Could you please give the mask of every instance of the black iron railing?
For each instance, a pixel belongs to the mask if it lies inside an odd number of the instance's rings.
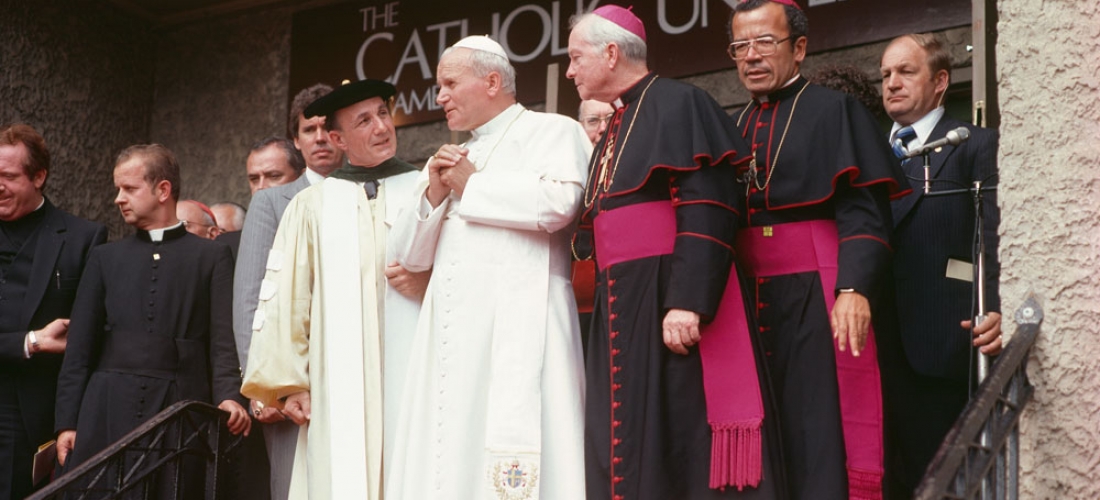
[[[241,443],[241,438],[231,435],[226,426],[228,414],[209,404],[193,401],[183,401],[172,405],[119,440],[31,496],[28,500],[60,499],[73,500],[204,498],[210,500],[218,498],[219,491],[223,490],[227,479],[223,471],[226,456]]]
[[[1038,336],[1043,314],[1035,298],[1030,296],[1015,314],[1017,329],[1007,346],[993,363],[988,376],[979,386],[974,396],[944,440],[917,489],[915,498],[922,500],[943,499],[1014,499],[1018,498],[1019,474],[1019,420],[1024,408],[1033,395],[1033,389],[1028,380],[1026,368],[1030,352]]]

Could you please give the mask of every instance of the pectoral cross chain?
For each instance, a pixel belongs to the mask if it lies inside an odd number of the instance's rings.
[[[600,184],[602,185],[605,192],[610,188],[611,180],[608,171],[608,167],[614,155],[615,136],[611,134],[608,138],[604,153],[601,158],[600,165]]]

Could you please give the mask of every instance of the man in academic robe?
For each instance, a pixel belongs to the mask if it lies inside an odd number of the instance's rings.
[[[303,114],[308,105],[332,91],[332,86],[315,84],[297,93],[290,106],[288,125],[292,139],[268,138],[254,144],[248,157],[246,170],[251,177],[254,165],[279,161],[289,166],[304,162],[303,173],[292,182],[254,191],[242,229],[234,276],[233,307],[233,328],[242,372],[246,371],[254,320],[269,253],[282,215],[290,201],[298,192],[323,180],[343,163],[345,155],[329,141],[323,115],[307,118]],[[264,407],[252,400],[251,413],[262,425],[263,437],[270,466],[270,487],[272,500],[287,500],[299,428],[273,407]]]
[[[749,325],[731,247],[739,213],[734,165],[748,153],[728,116],[710,96],[698,88],[651,74],[646,64],[645,26],[626,8],[607,4],[579,18],[570,33],[568,78],[573,79],[581,98],[611,102],[616,110],[592,157],[577,241],[593,240],[594,252],[576,256],[596,259],[597,289],[587,353],[586,454],[587,498],[594,500],[635,499],[783,498],[782,470],[774,464],[777,447],[766,381]]]
[[[412,271],[434,268],[411,348],[403,389],[399,392],[397,430],[387,474],[387,500],[505,498],[584,499],[583,438],[583,375],[575,304],[569,281],[569,237],[583,189],[584,167],[591,147],[580,124],[567,116],[529,111],[515,101],[515,73],[502,46],[484,35],[465,38],[443,52],[437,69],[438,97],[452,131],[470,131],[474,138],[463,145],[447,144],[440,147],[416,182],[415,201],[399,217],[392,242],[400,263]]]
[[[405,335],[411,335],[423,279],[387,266],[386,243],[388,230],[418,173],[417,168],[395,157],[397,142],[389,101],[396,89],[384,81],[369,79],[343,85],[305,108],[305,117],[324,116],[331,142],[346,154],[347,163],[323,181],[302,191],[287,205],[266,262],[267,273],[260,287],[243,393],[265,408],[274,407],[299,426],[288,498],[349,498],[377,500],[382,495],[383,393],[383,329],[407,316]]]
[[[113,177],[118,194],[115,200],[125,221],[137,229],[137,235],[93,248],[76,295],[67,348],[58,384],[56,420],[58,461],[71,470],[170,405],[184,399],[209,402],[230,413],[228,428],[234,434],[250,431],[250,420],[239,393],[240,377],[230,323],[232,264],[229,247],[189,234],[175,215],[180,189],[179,167],[172,152],[159,144],[130,146],[119,154]]]
[[[744,108],[735,111],[737,135],[746,138],[752,159],[740,168],[742,175],[738,188],[747,203],[736,242],[738,257],[755,283],[751,291],[779,411],[787,476],[792,498],[880,498],[883,469],[881,389],[874,336],[893,326],[889,244],[891,225],[889,198],[905,185],[896,162],[880,138],[874,118],[853,96],[812,85],[798,71],[806,52],[808,20],[795,0],[748,0],[737,5],[732,14],[730,55],[736,63],[738,76],[753,98]]]
[[[974,346],[986,355],[1000,352],[1001,338],[998,285],[999,263],[997,256],[999,214],[996,191],[983,191],[983,235],[985,242],[985,311],[975,311],[973,249],[975,234],[975,209],[972,195],[928,196],[923,194],[924,163],[919,156],[902,161],[913,192],[892,202],[893,219],[894,271],[900,336],[881,339],[880,347],[885,393],[887,498],[911,498],[930,461],[969,399],[970,388],[974,378]],[[947,117],[942,101],[949,84],[951,64],[948,49],[931,34],[908,34],[895,39],[885,49],[881,62],[883,104],[894,122],[889,140],[901,155],[945,136],[948,132],[964,126],[970,133],[968,141],[954,146],[946,145],[929,153],[931,192],[971,187],[978,180],[986,187],[997,186],[997,133]],[[982,312],[986,320],[968,332],[976,312]]]
[[[50,156],[44,139],[31,126],[16,124],[0,128],[0,500],[21,499],[31,494],[37,485],[32,484],[32,467],[35,451],[54,437],[53,420],[57,378],[66,344],[70,315],[77,286],[91,248],[106,241],[107,231],[103,225],[75,217],[55,207],[43,194],[50,167]]]

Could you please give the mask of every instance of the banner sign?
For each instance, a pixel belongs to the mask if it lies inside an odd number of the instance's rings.
[[[650,68],[663,76],[676,78],[731,68],[733,63],[726,54],[728,17],[737,0],[625,0],[617,2],[602,0],[479,0],[475,2],[407,0],[361,0],[297,12],[293,17],[290,78],[290,96],[319,81],[333,86],[344,80],[385,79],[397,87],[394,118],[398,126],[444,119],[436,98],[435,69],[443,50],[467,35],[487,34],[502,44],[517,71],[517,98],[526,104],[545,101],[547,65],[557,62],[563,75],[568,65],[567,52],[570,18],[606,3],[629,4],[646,25]],[[810,50],[817,52],[886,39],[909,31],[929,31],[970,24],[970,4],[956,0],[928,0],[921,2],[894,0],[810,0],[802,4],[810,18]],[[560,92],[576,92],[565,87]]]

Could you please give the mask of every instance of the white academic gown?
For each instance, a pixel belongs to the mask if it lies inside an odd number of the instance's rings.
[[[473,132],[468,157],[479,171],[470,177],[461,200],[453,194],[435,210],[426,202],[427,170],[422,171],[414,192],[418,205],[400,215],[390,239],[402,264],[410,270],[434,268],[422,308],[402,392],[392,458],[387,465],[386,500],[535,498],[571,500],[584,499],[583,408],[584,380],[576,309],[569,277],[569,242],[583,191],[591,145],[577,122],[560,115],[531,112],[516,104]]]
[[[396,214],[418,173],[412,172],[381,180],[377,198],[369,202],[361,184],[332,178],[300,192],[289,204],[280,223],[269,258],[253,328],[250,360],[241,393],[269,405],[280,405],[280,399],[299,391],[311,391],[311,422],[300,429],[289,493],[292,500],[349,498],[379,500],[382,494],[383,402],[383,331],[406,329],[406,335],[412,334],[417,305],[395,293],[385,281],[387,214]]]

